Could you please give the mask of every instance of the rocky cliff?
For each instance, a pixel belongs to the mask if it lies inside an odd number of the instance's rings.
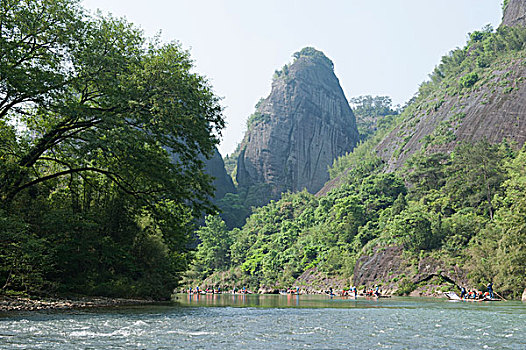
[[[400,169],[411,155],[422,149],[428,152],[449,152],[461,142],[485,139],[495,143],[505,139],[520,146],[526,142],[526,77],[525,20],[526,0],[510,0],[505,9],[503,24],[516,26],[512,28],[502,27],[495,33],[484,31],[472,33],[466,48],[456,50],[444,57],[431,76],[431,81],[423,84],[414,103],[407,108],[404,122],[399,125],[376,146],[376,152],[388,164],[387,171]]]
[[[515,26],[519,25],[526,26],[526,0],[509,0],[505,5],[504,14],[503,18],[502,25],[511,26]]]
[[[213,177],[213,181],[212,185],[215,187],[215,192],[213,200],[217,201],[224,197],[226,193],[235,193],[236,191],[231,177],[226,173],[224,162],[219,151],[215,148],[213,156],[209,159],[204,160],[205,164],[204,171],[209,175]]]
[[[403,249],[398,245],[383,247],[375,247],[372,252],[360,256],[355,265],[352,283],[356,286],[366,286],[370,288],[377,284],[381,286],[384,293],[408,293],[416,291],[414,295],[419,294],[441,296],[439,289],[444,286],[457,287],[472,287],[467,277],[467,273],[454,263],[443,261],[435,257],[422,255],[418,257],[404,258],[403,253]],[[430,290],[426,292],[418,289],[419,284],[435,290]]]
[[[223,159],[217,148],[214,148],[213,153],[208,158],[203,154],[199,154],[199,158],[203,163],[203,171],[212,178],[212,185],[215,189],[213,197],[211,198],[212,202],[216,203],[228,193],[236,193],[236,189],[233,183],[231,176],[227,173]],[[177,154],[170,151],[170,157],[174,163],[181,163],[179,156]]]
[[[500,142],[505,139],[517,143],[520,147],[526,140],[526,86],[524,78],[526,74],[526,67],[521,59],[512,59],[488,75],[489,84],[477,87],[463,94],[452,96],[445,93],[443,97],[433,98],[430,102],[434,107],[418,109],[409,118],[386,137],[376,148],[377,153],[388,163],[387,171],[393,171],[400,168],[411,155],[424,147],[428,151],[436,152],[440,151],[449,152],[459,143],[465,141],[476,141],[484,138],[491,142]]]
[[[241,145],[237,166],[237,181],[240,189],[255,193],[259,191],[257,195],[266,197],[259,205],[271,199],[278,198],[282,192],[306,190],[312,193],[318,191],[329,178],[327,169],[336,157],[352,150],[359,138],[354,115],[347,101],[337,78],[334,73],[332,62],[321,52],[311,48],[305,48],[294,55],[295,59],[293,63],[285,66],[275,74],[270,95],[256,106],[256,111],[249,119],[247,132]]]

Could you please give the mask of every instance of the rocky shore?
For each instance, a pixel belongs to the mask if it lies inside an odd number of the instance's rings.
[[[106,307],[149,304],[154,302],[153,300],[131,299],[112,298],[100,297],[88,297],[68,298],[64,299],[60,298],[50,298],[36,299],[24,297],[0,297],[0,312],[19,311],[57,310],[78,309],[101,307]]]

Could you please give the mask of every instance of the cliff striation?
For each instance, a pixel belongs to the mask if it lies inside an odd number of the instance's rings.
[[[261,202],[252,204],[260,205],[277,198],[285,191],[300,191],[304,189],[312,193],[317,192],[329,178],[327,169],[336,157],[352,150],[359,139],[355,118],[337,78],[334,73],[332,62],[321,52],[311,48],[305,48],[294,55],[295,59],[293,63],[285,66],[275,74],[270,95],[256,106],[256,111],[249,119],[247,132],[241,145],[237,166],[237,180],[240,191],[245,190],[248,197],[259,198]]]
[[[510,0],[505,9],[503,24],[495,33],[488,28],[470,34],[470,39],[465,48],[455,50],[446,56],[431,75],[431,81],[423,83],[413,102],[406,108],[404,120],[376,146],[376,152],[387,164],[386,171],[391,172],[401,168],[410,156],[416,152],[422,150],[428,153],[452,151],[459,143],[477,141],[483,139],[496,143],[506,140],[521,146],[526,142],[526,51],[524,47],[524,41],[526,37],[526,0]]]
[[[388,163],[387,171],[393,171],[401,168],[411,155],[423,148],[430,152],[449,152],[462,141],[476,141],[484,138],[493,143],[501,142],[505,139],[517,143],[520,147],[526,140],[526,86],[524,77],[526,77],[526,67],[520,59],[511,59],[487,75],[487,84],[481,84],[464,93],[453,96],[446,93],[441,97],[434,97],[424,106],[415,111],[407,120],[392,131],[376,148],[377,154]]]
[[[505,5],[504,13],[503,18],[502,25],[509,26],[526,26],[526,0],[509,0]]]

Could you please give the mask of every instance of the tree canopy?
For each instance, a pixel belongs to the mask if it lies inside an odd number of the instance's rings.
[[[359,133],[362,140],[369,139],[383,124],[392,122],[385,116],[394,116],[400,114],[400,108],[397,106],[393,106],[392,99],[388,96],[376,96],[367,95],[363,96],[354,97],[349,100],[355,116]]]
[[[10,201],[21,191],[31,186],[61,176],[94,172],[104,175],[126,192],[138,195],[155,195],[161,193],[179,201],[195,199],[203,201],[209,191],[206,177],[194,175],[202,173],[197,154],[209,154],[218,140],[213,133],[222,129],[221,109],[205,80],[197,74],[190,73],[191,61],[188,54],[175,43],[163,45],[147,43],[140,32],[127,22],[109,17],[90,18],[72,1],[8,1],[2,3],[2,63],[0,67],[0,115],[4,132],[11,135],[10,148],[2,150],[2,155],[8,165],[2,182],[1,193],[4,200]],[[16,124],[23,129],[15,130]]]
[[[173,268],[167,277],[182,269],[181,260],[191,222],[202,210],[213,211],[208,199],[213,193],[209,177],[203,171],[202,155],[210,156],[224,126],[221,108],[206,79],[192,71],[192,60],[177,42],[162,44],[157,39],[147,40],[139,29],[124,20],[102,15],[89,16],[75,0],[7,0],[0,2],[0,192],[2,215],[9,230],[2,231],[2,241],[8,245],[38,244],[41,252],[71,275],[82,275],[71,259],[66,252],[76,246],[79,251],[76,258],[94,259],[92,274],[100,276],[103,263],[89,249],[108,250],[106,268],[126,279],[134,280],[131,265],[120,274],[118,270],[128,254],[135,254],[136,264],[155,270],[161,266],[145,262],[155,254],[144,252],[146,246],[157,251],[159,259],[165,259]],[[4,288],[21,288],[12,278],[14,269],[21,264],[13,255],[2,260]],[[58,281],[46,271],[40,271],[43,280]],[[38,216],[29,215],[27,208],[33,208]],[[59,240],[54,251],[47,249]],[[101,207],[116,216],[100,212]],[[72,238],[84,231],[85,237]],[[114,253],[122,248],[122,255]],[[65,231],[58,231],[61,224]],[[26,282],[25,289],[32,289]]]

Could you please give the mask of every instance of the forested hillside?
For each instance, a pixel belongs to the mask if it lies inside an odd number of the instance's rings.
[[[404,174],[382,173],[380,164],[373,161],[361,165],[372,172],[353,172],[346,184],[319,198],[305,192],[284,195],[282,199],[256,210],[243,227],[229,232],[217,218],[209,217],[206,226],[198,231],[203,240],[199,248],[193,278],[209,278],[205,283],[269,288],[274,289],[297,285],[307,289],[319,290],[325,287],[319,279],[310,285],[303,283],[301,276],[306,274],[320,274],[337,279],[342,286],[382,284],[382,288],[405,293],[417,288],[420,281],[432,275],[441,276],[450,281],[459,286],[471,286],[481,288],[492,280],[500,291],[516,296],[524,289],[525,260],[524,203],[526,199],[526,150],[515,152],[508,144],[494,145],[484,141],[474,144],[461,144],[449,155],[441,153],[413,156]],[[356,262],[389,247],[401,247],[393,257],[399,264],[398,269],[369,280],[355,269]],[[417,268],[422,259],[429,259],[439,266],[423,277]],[[369,263],[370,274],[374,275],[383,267]],[[453,268],[456,275],[450,276],[448,272]]]
[[[209,285],[238,285],[267,291],[294,286],[313,291],[334,286],[371,286],[378,283],[384,290],[405,295],[414,291],[431,294],[461,286],[483,290],[490,281],[504,295],[518,297],[526,287],[526,150],[523,146],[524,102],[523,96],[526,28],[503,26],[496,30],[488,27],[471,34],[467,45],[446,55],[401,114],[379,117],[375,132],[350,153],[336,160],[330,172],[332,180],[316,196],[305,192],[284,194],[281,199],[256,210],[242,228],[228,231],[219,218],[209,217],[206,226],[197,231],[202,239],[188,282]]]
[[[145,296],[160,298],[169,296],[189,261],[187,245],[196,220],[203,211],[212,212],[209,199],[213,192],[209,177],[203,172],[203,155],[211,157],[224,124],[218,102],[204,78],[192,72],[192,58],[176,43],[160,44],[157,39],[146,40],[140,30],[124,20],[102,15],[90,16],[73,0],[6,0],[0,2],[0,282],[2,294],[37,294],[74,293],[116,296]]]

